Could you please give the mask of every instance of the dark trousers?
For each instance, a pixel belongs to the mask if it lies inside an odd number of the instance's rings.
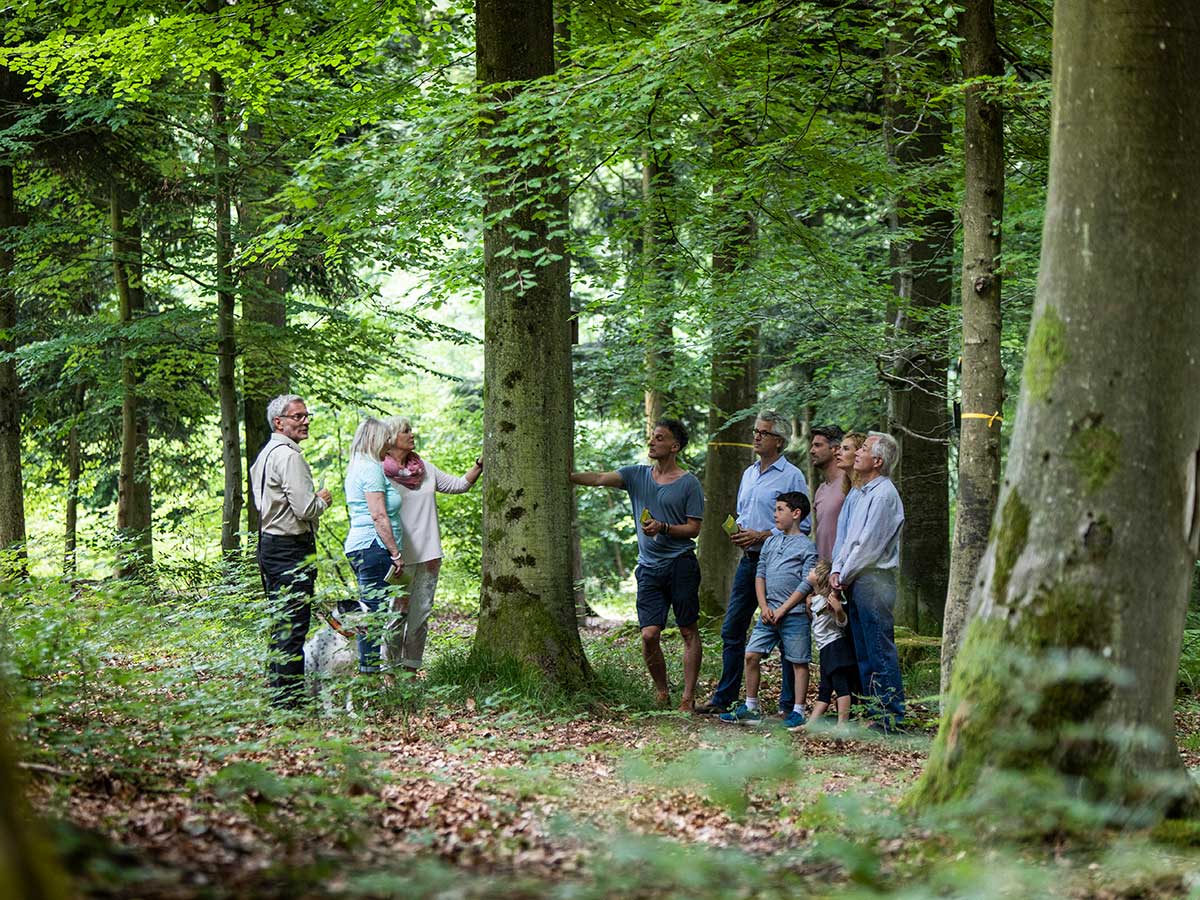
[[[748,629],[758,608],[754,582],[759,556],[744,554],[736,570],[721,631],[722,643],[722,675],[710,701],[715,705],[726,707],[739,699],[742,682]],[[781,656],[781,682],[780,709],[788,713],[792,710],[795,700],[794,672],[792,665]]]
[[[314,535],[288,536],[263,533],[260,537],[258,548],[258,560],[269,604],[271,617],[268,667],[273,705],[285,707],[298,705],[302,699],[304,670],[303,647],[311,620],[311,599],[314,593],[316,569],[309,561],[316,551]]]

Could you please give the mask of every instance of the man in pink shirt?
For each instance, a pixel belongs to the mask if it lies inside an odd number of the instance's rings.
[[[812,428],[812,437],[809,452],[814,471],[821,472],[822,482],[813,495],[813,534],[820,559],[832,560],[837,530],[837,522],[846,494],[846,473],[838,467],[837,451],[843,436],[841,428],[835,425]]]

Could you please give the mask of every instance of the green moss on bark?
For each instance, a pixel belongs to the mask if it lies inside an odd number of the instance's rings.
[[[1030,337],[1026,362],[1023,376],[1031,397],[1036,400],[1043,400],[1048,397],[1055,377],[1067,358],[1066,327],[1062,319],[1052,308],[1048,308],[1034,325]]]
[[[999,532],[996,537],[995,563],[993,573],[993,595],[997,604],[1001,605],[1005,603],[1011,575],[1016,563],[1027,544],[1030,521],[1030,511],[1014,488],[1006,498],[1000,517]]]
[[[1080,430],[1070,444],[1067,455],[1077,472],[1087,491],[1092,494],[1104,487],[1119,467],[1121,450],[1121,437],[1116,431],[1093,422]]]

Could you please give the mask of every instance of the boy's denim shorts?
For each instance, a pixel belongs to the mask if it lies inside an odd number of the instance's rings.
[[[768,655],[778,646],[782,646],[782,655],[788,662],[806,664],[811,661],[811,638],[810,623],[803,604],[798,604],[777,624],[765,624],[759,619],[752,630],[745,652]]]

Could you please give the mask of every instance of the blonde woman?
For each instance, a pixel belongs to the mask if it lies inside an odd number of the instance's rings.
[[[403,535],[403,557],[408,567],[407,592],[400,600],[402,617],[399,627],[389,633],[389,659],[413,673],[422,663],[428,627],[443,555],[436,503],[436,493],[466,493],[482,474],[482,460],[478,459],[462,478],[448,474],[415,453],[415,436],[410,421],[403,416],[386,420],[389,430],[395,434],[382,466],[391,484],[402,493],[400,511]]]
[[[866,434],[859,432],[849,432],[843,436],[838,452],[837,467],[848,475],[843,483],[846,496],[838,515],[836,538],[830,560],[837,558],[844,539],[853,507],[861,496],[861,475],[853,469],[856,452],[866,442]]]
[[[403,493],[384,476],[383,458],[396,437],[390,425],[371,416],[360,422],[350,446],[350,457],[344,485],[350,525],[344,544],[344,550],[357,578],[361,606],[368,612],[377,611],[388,592],[388,575],[403,572],[404,560],[401,551],[402,526],[401,513]],[[359,672],[375,673],[380,671],[379,644],[370,634],[358,637]]]

